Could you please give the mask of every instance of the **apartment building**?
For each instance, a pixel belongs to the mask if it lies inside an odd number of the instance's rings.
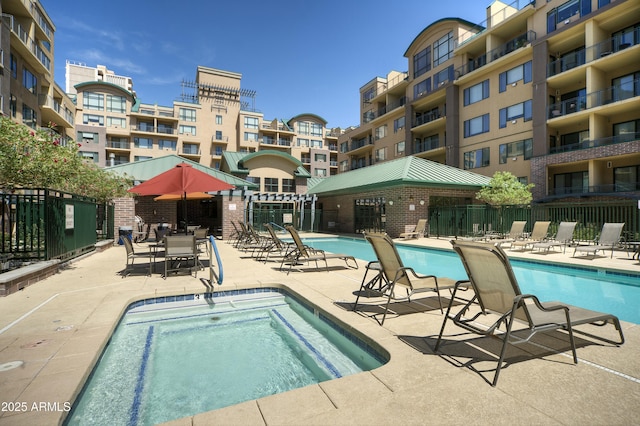
[[[417,156],[490,176],[499,171],[510,171],[522,181],[534,183],[534,199],[540,201],[579,196],[637,197],[640,190],[640,60],[640,2],[633,0],[557,0],[517,1],[507,3],[495,1],[486,9],[487,19],[478,25],[458,18],[442,19],[427,26],[411,43],[404,55],[408,60],[408,72],[391,71],[385,78],[375,78],[360,88],[360,126],[348,129],[338,140],[340,172],[352,170],[407,155]]]
[[[54,39],[55,27],[46,12],[38,2],[23,0],[3,0],[0,4],[1,23],[0,30],[0,111],[3,115],[34,129],[49,128],[63,140],[74,137],[74,113],[75,109],[72,99],[54,82]]]

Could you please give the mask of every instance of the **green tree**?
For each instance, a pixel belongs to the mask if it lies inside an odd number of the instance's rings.
[[[129,180],[118,176],[98,167],[95,163],[88,162],[79,155],[79,149],[82,145],[73,141],[62,141],[59,135],[54,132],[50,128],[36,131],[24,125],[15,122],[7,118],[0,118],[0,190],[11,190],[23,187],[55,189],[93,198],[103,202],[127,194],[126,189],[131,186]]]
[[[494,205],[518,205],[531,203],[532,198],[531,189],[535,184],[524,184],[518,181],[517,177],[509,172],[496,172],[493,176],[488,186],[483,188],[477,193],[476,198],[489,204]]]

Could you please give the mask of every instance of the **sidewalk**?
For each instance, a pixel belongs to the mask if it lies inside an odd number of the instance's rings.
[[[345,269],[341,260],[331,260],[329,272],[303,268],[287,274],[278,270],[279,263],[261,263],[245,258],[226,242],[217,241],[224,264],[225,281],[214,290],[275,286],[287,287],[389,352],[391,360],[378,369],[171,422],[176,425],[237,424],[271,425],[276,424],[532,424],[629,425],[637,423],[640,411],[640,329],[636,324],[623,323],[626,343],[620,347],[598,344],[579,336],[578,350],[579,364],[574,366],[568,352],[549,352],[536,347],[510,350],[497,387],[492,387],[484,380],[491,377],[496,363],[481,340],[473,338],[473,346],[453,342],[443,346],[443,356],[431,352],[443,318],[430,297],[414,300],[401,315],[389,315],[383,328],[372,319],[348,309],[355,298],[368,259],[360,260],[360,270]],[[143,298],[174,294],[202,293],[209,290],[200,279],[209,277],[201,270],[197,279],[185,275],[163,279],[158,275],[134,274],[122,279],[118,274],[126,264],[124,246],[115,247],[74,261],[59,273],[0,300],[0,425],[52,425],[60,422],[91,371],[119,318],[129,303]],[[616,252],[613,257],[571,258],[572,250],[548,255],[512,252],[507,249],[509,256],[566,262],[578,265],[617,268],[639,272],[638,261],[627,258],[625,252]],[[422,238],[398,243],[450,248],[446,239]],[[472,338],[448,324],[445,337],[452,340]],[[556,339],[547,343],[566,351],[565,344]],[[596,332],[608,333],[606,327]]]

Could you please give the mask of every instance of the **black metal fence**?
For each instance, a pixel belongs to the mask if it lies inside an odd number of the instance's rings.
[[[430,208],[429,227],[429,236],[458,237],[479,235],[488,232],[508,232],[513,221],[527,221],[526,231],[531,231],[534,223],[539,220],[552,222],[548,233],[553,234],[561,221],[574,221],[578,223],[573,237],[579,240],[591,240],[598,235],[604,223],[611,222],[625,223],[622,236],[628,241],[640,241],[640,211],[637,200],[630,200],[626,202],[600,202],[573,204],[536,204],[529,206],[503,206],[473,205],[434,207]]]
[[[304,209],[303,211],[290,209],[279,209],[259,210],[255,209],[251,214],[252,224],[259,230],[264,230],[263,223],[272,223],[282,227],[286,224],[293,224],[296,229],[304,231],[317,231],[322,219],[322,210],[316,209],[312,212],[312,209]]]
[[[2,216],[0,220],[0,256],[4,264],[8,259],[20,261],[31,261],[72,258],[94,249],[98,236],[105,238],[113,238],[113,205],[99,205],[92,199],[49,189],[32,188],[19,190],[14,193],[0,193],[0,201],[2,208]]]

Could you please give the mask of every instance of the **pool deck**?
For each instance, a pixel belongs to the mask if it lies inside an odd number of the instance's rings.
[[[277,285],[287,287],[389,352],[391,361],[377,369],[170,422],[174,425],[241,424],[245,425],[326,424],[522,424],[637,425],[640,417],[640,326],[623,322],[626,344],[616,347],[576,334],[579,362],[574,366],[564,333],[543,334],[532,343],[509,348],[497,387],[489,386],[496,364],[497,340],[469,335],[449,322],[445,331],[445,343],[438,355],[432,351],[443,320],[432,293],[419,295],[409,303],[392,303],[399,315],[389,314],[383,326],[364,314],[350,310],[369,259],[359,260],[360,270],[345,269],[342,260],[329,260],[330,272],[304,266],[289,273],[278,271],[279,263],[261,263],[247,258],[227,242],[217,241],[224,264],[224,285],[215,287],[216,291]],[[198,279],[184,275],[162,279],[161,275],[145,276],[145,267],[124,278],[119,275],[125,264],[125,247],[117,245],[105,251],[89,255],[68,263],[63,271],[0,300],[0,425],[52,425],[62,423],[67,405],[74,400],[126,306],[133,301],[156,296],[207,292],[205,271],[198,272]],[[548,254],[508,251],[508,256],[639,272],[640,265],[623,251],[616,251],[612,260],[607,256],[572,258],[573,249],[564,254],[558,251]],[[396,242],[451,249],[447,239],[423,238]],[[617,335],[610,324],[593,332],[613,338]],[[364,298],[365,308],[373,310],[382,300]],[[9,369],[13,361],[23,362],[18,368]]]

